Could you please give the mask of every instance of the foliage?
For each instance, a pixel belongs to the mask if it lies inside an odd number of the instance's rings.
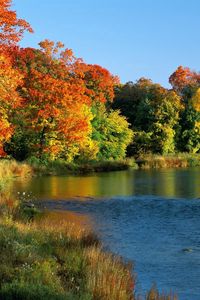
[[[92,134],[93,139],[97,141],[99,148],[98,157],[100,160],[105,159],[121,159],[125,157],[126,153],[126,149],[129,143],[131,142],[133,134],[131,130],[128,128],[128,124],[125,118],[119,114],[119,111],[113,111],[107,112],[103,104],[93,111],[95,116],[92,123],[93,127],[93,136]]]
[[[189,68],[185,67],[179,66],[175,72],[169,77],[169,81],[175,91],[176,91],[182,95],[186,92],[187,88],[188,87],[192,88],[190,87],[200,84],[200,74],[190,70]]]
[[[25,20],[18,19],[15,11],[11,10],[11,0],[0,0],[0,142],[0,156],[10,156],[21,161],[35,157],[44,162],[63,160],[67,163],[85,163],[89,161],[120,160],[126,156],[139,155],[146,153],[168,154],[178,151],[184,151],[195,153],[200,151],[200,74],[187,68],[181,66],[170,76],[169,81],[173,87],[172,91],[145,78],[141,78],[135,83],[130,81],[125,84],[120,84],[119,78],[113,75],[106,69],[101,66],[88,64],[81,59],[76,57],[71,49],[67,48],[60,42],[56,43],[47,39],[39,43],[39,48],[21,48],[17,45],[25,31],[33,32],[30,26]]]
[[[16,90],[18,86],[22,83],[22,78],[21,74],[12,67],[10,58],[6,54],[4,51],[0,51],[0,157],[5,155],[4,147],[4,143],[10,139],[14,131],[14,127],[12,123],[12,119],[13,111],[19,108],[21,100],[19,95]]]
[[[19,19],[17,17],[16,12],[11,10],[10,8],[11,4],[11,0],[0,0],[0,45],[5,44],[14,44],[20,40],[25,30],[26,31],[33,32],[33,31],[30,25],[25,20]]]
[[[118,87],[116,97],[113,103],[114,108],[120,108],[122,112],[128,119],[131,123],[131,126],[134,132],[134,137],[132,143],[128,149],[128,154],[133,155],[152,152],[155,153],[162,153],[162,154],[174,152],[176,144],[176,129],[180,116],[180,112],[182,109],[182,104],[179,96],[173,91],[169,91],[157,84],[152,83],[150,80],[142,78],[136,84],[128,83],[124,86]],[[125,97],[123,101],[123,97]]]

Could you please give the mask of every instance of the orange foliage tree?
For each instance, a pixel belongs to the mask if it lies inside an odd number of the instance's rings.
[[[169,81],[175,91],[182,93],[183,89],[188,86],[192,86],[199,85],[200,83],[200,74],[190,70],[189,68],[185,67],[179,66],[175,72],[169,77]]]
[[[87,89],[88,96],[91,98],[93,104],[98,103],[105,103],[112,102],[114,97],[114,86],[119,83],[119,79],[118,77],[114,76],[106,69],[98,65],[85,65],[84,75],[84,79]]]
[[[25,30],[26,31],[33,32],[33,31],[29,23],[24,20],[20,19],[17,18],[16,12],[10,9],[12,0],[0,0],[0,45],[4,44],[5,45],[15,44],[20,41]]]
[[[69,149],[74,147],[74,156],[76,153],[75,146],[83,143],[91,131],[91,126],[90,121],[92,117],[89,108],[90,99],[86,94],[86,88],[84,82],[80,76],[80,74],[76,75],[74,64],[76,60],[71,50],[67,49],[63,51],[59,50],[64,46],[60,43],[55,44],[46,40],[40,44],[41,48],[38,50],[30,48],[23,49],[15,48],[13,54],[13,62],[18,69],[23,72],[24,78],[23,88],[20,90],[20,94],[23,99],[24,106],[23,115],[23,119],[27,121],[22,125],[32,134],[32,142],[36,146],[35,151],[41,155],[46,153],[52,157],[69,157]]]
[[[11,119],[13,115],[14,110],[15,110],[20,106],[21,100],[16,90],[18,86],[22,83],[22,76],[17,70],[13,69],[10,58],[3,52],[1,50],[0,55],[0,156],[4,156],[5,154],[3,147],[4,143],[9,140],[13,133],[15,127],[11,123]]]

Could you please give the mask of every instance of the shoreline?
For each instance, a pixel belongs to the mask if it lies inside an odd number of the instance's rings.
[[[88,291],[86,292],[79,287],[79,291],[81,291],[82,300],[94,299],[94,294],[99,293],[99,299],[114,299],[112,300],[118,299],[116,295],[109,294],[106,298],[101,294],[102,290],[97,292],[97,284],[105,293],[105,290],[109,289],[109,293],[121,293],[122,291],[118,289],[110,288],[109,276],[114,276],[116,282],[121,282],[122,278],[120,277],[127,278],[128,283],[130,284],[126,285],[125,295],[119,299],[135,300],[133,287],[135,286],[134,278],[132,278],[129,265],[128,265],[116,256],[110,253],[106,253],[98,246],[100,242],[92,231],[87,236],[87,234],[81,237],[77,232],[74,234],[78,234],[78,253],[75,255],[85,262],[85,251],[90,251],[90,247],[94,248],[87,258],[88,260],[92,259],[91,265],[96,268],[90,270],[93,279],[91,279],[93,285],[91,295],[88,296]],[[7,198],[8,213],[5,219],[0,221],[0,226],[2,230],[2,233],[6,231],[10,240],[9,245],[15,244],[16,240],[20,245],[22,251],[26,251],[26,243],[24,243],[31,235],[33,240],[36,239],[37,243],[38,251],[40,251],[40,247],[44,247],[41,241],[46,239],[45,235],[53,234],[53,240],[51,240],[51,236],[45,243],[45,248],[48,252],[49,247],[51,247],[53,252],[56,245],[55,241],[59,240],[59,236],[63,236],[63,224],[59,225],[57,221],[56,221],[52,229],[52,219],[44,224],[37,225],[26,220],[19,218],[13,217],[16,208],[15,203],[10,203],[10,197]],[[11,295],[19,295],[17,293],[23,298],[20,293],[26,293],[29,288],[33,293],[35,298],[36,292],[31,285],[21,287],[20,282],[16,283],[19,277],[16,277],[15,285],[10,286],[8,282],[3,289],[3,297],[6,299],[5,293],[15,293]],[[25,164],[15,164],[14,168],[15,174],[13,171],[13,178],[17,176],[31,176],[33,175],[30,170]],[[70,232],[72,225],[69,221],[68,227],[65,231],[66,236],[64,238],[67,242],[68,247],[72,250],[72,256],[74,260],[73,253],[77,251],[77,245],[74,250],[74,246],[77,242],[77,237],[75,242]],[[164,299],[178,299],[174,297],[168,298],[160,294],[154,286],[148,293],[145,299],[157,299],[155,300]],[[56,293],[52,289],[52,278],[49,285],[49,290],[44,287],[38,286],[38,289],[45,291],[47,297],[52,293],[54,293],[54,299],[69,299],[71,298],[66,298],[61,293],[59,297]],[[25,217],[33,216],[33,220],[34,220],[36,212],[26,206]],[[51,271],[51,266],[48,266],[47,274],[45,270],[41,269],[35,271],[36,280],[37,281],[37,276],[40,276],[39,273],[45,273],[46,277]],[[73,288],[71,299],[75,299],[79,299],[80,293],[77,297],[77,286]],[[101,268],[101,277],[94,272],[97,268]],[[110,275],[106,267],[108,263],[113,273]],[[73,274],[78,266],[73,266],[70,272]],[[58,251],[65,252],[70,249],[60,247],[62,248]],[[85,268],[81,280],[85,280],[84,274],[86,270]],[[11,173],[7,171],[8,178],[10,178]],[[13,264],[12,271],[17,267]],[[78,283],[80,278],[78,273],[77,277]],[[104,277],[108,276],[105,284]],[[42,252],[40,259],[44,259]],[[93,276],[97,276],[94,283]],[[56,276],[53,280],[57,281],[58,279]],[[0,233],[0,239],[4,238]],[[31,247],[36,245],[29,244],[30,248]],[[64,260],[63,256],[58,259]],[[17,238],[13,233],[14,231],[17,235]],[[23,265],[27,263],[25,259]],[[46,265],[41,267],[47,268]],[[22,237],[26,237],[24,241]],[[6,254],[2,251],[2,255]],[[31,277],[31,281],[35,279]],[[41,299],[45,299],[43,295]],[[5,176],[5,169],[3,173]],[[81,246],[83,242],[84,247]],[[50,254],[50,261],[52,258]],[[95,266],[94,264],[93,258],[95,261]],[[130,292],[130,286],[131,288],[131,295]],[[85,248],[85,242],[87,246]],[[57,264],[57,261],[53,262]],[[69,283],[67,280],[67,286]],[[51,298],[45,298],[50,300]],[[10,256],[10,261],[12,261]],[[63,266],[59,266],[59,268]]]
[[[136,158],[127,158],[123,160],[119,161],[103,161],[99,162],[91,161],[83,163],[67,163],[63,160],[49,161],[32,160],[28,160],[23,162],[18,162],[12,159],[0,159],[0,181],[15,177],[41,176],[45,176],[70,175],[83,175],[93,173],[109,172],[126,170],[131,169],[139,169],[143,170],[148,169],[158,169],[181,168],[200,167],[200,154],[179,153],[179,154],[160,155],[150,154],[146,155],[142,155]]]

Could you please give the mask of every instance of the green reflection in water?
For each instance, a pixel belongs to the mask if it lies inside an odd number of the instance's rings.
[[[85,176],[68,176],[58,177],[54,176],[48,177],[37,177],[24,181],[20,180],[16,180],[14,186],[14,191],[26,191],[31,192],[36,197],[40,199],[65,199],[77,197],[105,197],[120,196],[143,195],[152,195],[176,198],[200,198],[200,168],[194,168],[192,169],[179,169],[157,170],[135,170],[116,172],[94,174]]]

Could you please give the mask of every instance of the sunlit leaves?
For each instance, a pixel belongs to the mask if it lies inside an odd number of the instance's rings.
[[[92,123],[93,127],[93,139],[98,142],[99,151],[98,155],[99,159],[121,159],[125,157],[126,153],[126,149],[128,145],[132,141],[133,133],[128,127],[129,123],[128,125],[126,118],[120,115],[119,111],[106,111],[105,107],[102,103],[94,113],[94,118]]]
[[[190,102],[195,110],[198,112],[200,112],[200,88],[198,88],[195,93],[192,97],[190,101]]]
[[[82,140],[86,139],[91,130],[90,123],[91,116],[87,111],[87,104],[89,100],[86,94],[86,88],[83,80],[73,74],[73,76],[68,64],[67,66],[59,57],[55,58],[53,54],[49,49],[46,54],[46,50],[37,50],[29,48],[27,49],[16,49],[14,56],[15,67],[19,68],[24,74],[24,83],[23,88],[19,91],[24,100],[24,117],[29,131],[35,132],[35,151],[42,155],[42,153],[46,153],[53,157],[66,154],[64,147],[69,148],[74,143],[81,143]],[[45,42],[45,45],[50,43]],[[49,45],[55,45],[53,43]]]
[[[22,75],[12,67],[10,58],[3,52],[0,52],[0,156],[4,155],[3,144],[9,140],[14,130],[14,126],[11,122],[11,118],[14,110],[15,110],[19,107],[21,100],[17,91],[18,86],[22,83]]]
[[[194,86],[200,84],[200,74],[190,70],[189,68],[185,67],[179,66],[175,72],[169,77],[169,81],[172,86],[174,90],[181,94],[183,94],[185,88]]]
[[[18,42],[22,38],[24,31],[26,31],[33,32],[31,27],[27,21],[20,19],[17,18],[16,12],[11,10],[10,8],[11,4],[11,0],[0,0],[0,45],[5,44],[14,44]]]

